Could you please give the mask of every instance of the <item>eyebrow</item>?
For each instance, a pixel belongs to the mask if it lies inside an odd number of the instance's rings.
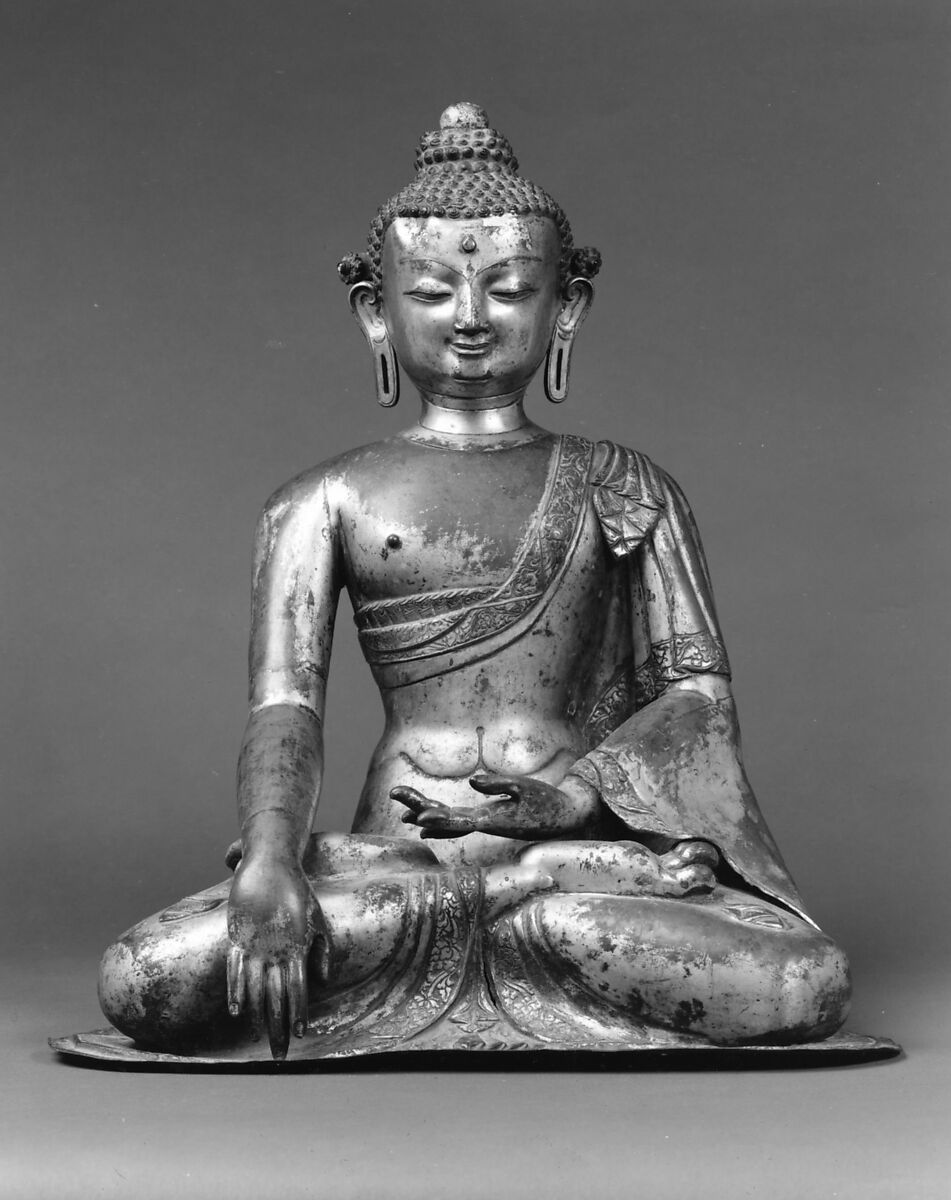
[[[403,257],[398,260],[400,265],[409,265],[419,270],[425,270],[435,267],[440,268],[461,276],[463,273],[449,264],[436,259],[423,259],[412,257]],[[542,257],[535,255],[523,254],[519,255],[513,255],[489,264],[476,273],[480,275],[490,270],[508,265],[517,262],[543,262]]]

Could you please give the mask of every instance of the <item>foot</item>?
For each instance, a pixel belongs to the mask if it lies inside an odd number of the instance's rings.
[[[643,895],[680,898],[689,895],[711,892],[716,882],[714,871],[719,861],[719,854],[709,842],[693,840],[681,842],[665,855],[657,855],[636,842],[556,841],[536,844],[520,854],[520,862],[552,876],[559,892],[638,896]]]
[[[667,890],[658,894],[677,895],[703,894],[712,891],[716,882],[715,871],[720,862],[720,854],[711,843],[700,840],[681,841],[668,852],[658,857],[659,876],[658,882],[663,884]]]

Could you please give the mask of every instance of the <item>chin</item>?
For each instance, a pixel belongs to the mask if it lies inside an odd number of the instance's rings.
[[[470,371],[464,371],[456,369],[452,374],[450,378],[453,383],[460,384],[466,384],[482,386],[492,383],[494,379],[492,373],[484,370],[480,372]]]

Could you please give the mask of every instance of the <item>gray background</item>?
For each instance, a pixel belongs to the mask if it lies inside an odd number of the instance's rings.
[[[2,111],[3,701],[3,1107],[0,1194],[14,1196],[687,1196],[943,1196],[948,1068],[947,969],[948,521],[949,11],[942,3],[745,0],[651,3],[483,0],[482,4],[176,0],[161,3],[9,1],[0,6]],[[411,396],[395,414],[374,406],[371,367],[333,268],[339,255],[361,247],[375,206],[409,179],[416,138],[452,100],[481,102],[512,141],[527,173],[559,197],[580,241],[604,252],[595,310],[577,346],[569,403],[552,411],[537,388],[530,409],[541,423],[638,446],[674,473],[691,497],[703,531],[733,665],[748,766],[768,818],[815,915],[852,953],[857,991],[851,1028],[900,1038],[908,1058],[889,1065],[794,1074],[379,1074],[275,1078],[137,1075],[68,1068],[45,1051],[45,1036],[97,1026],[95,964],[102,947],[131,922],[222,876],[221,853],[234,834],[233,768],[244,719],[249,549],[255,515],[271,489],[310,464],[396,429],[415,413]],[[379,708],[343,605],[331,689],[323,828],[347,827],[379,721]]]

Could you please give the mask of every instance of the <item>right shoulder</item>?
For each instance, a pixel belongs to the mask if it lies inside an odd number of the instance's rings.
[[[296,515],[302,516],[319,511],[336,514],[347,509],[349,501],[354,494],[358,495],[366,479],[372,479],[386,456],[387,441],[381,441],[347,451],[303,471],[280,486],[269,496],[264,506],[261,518],[262,522],[282,524]]]

